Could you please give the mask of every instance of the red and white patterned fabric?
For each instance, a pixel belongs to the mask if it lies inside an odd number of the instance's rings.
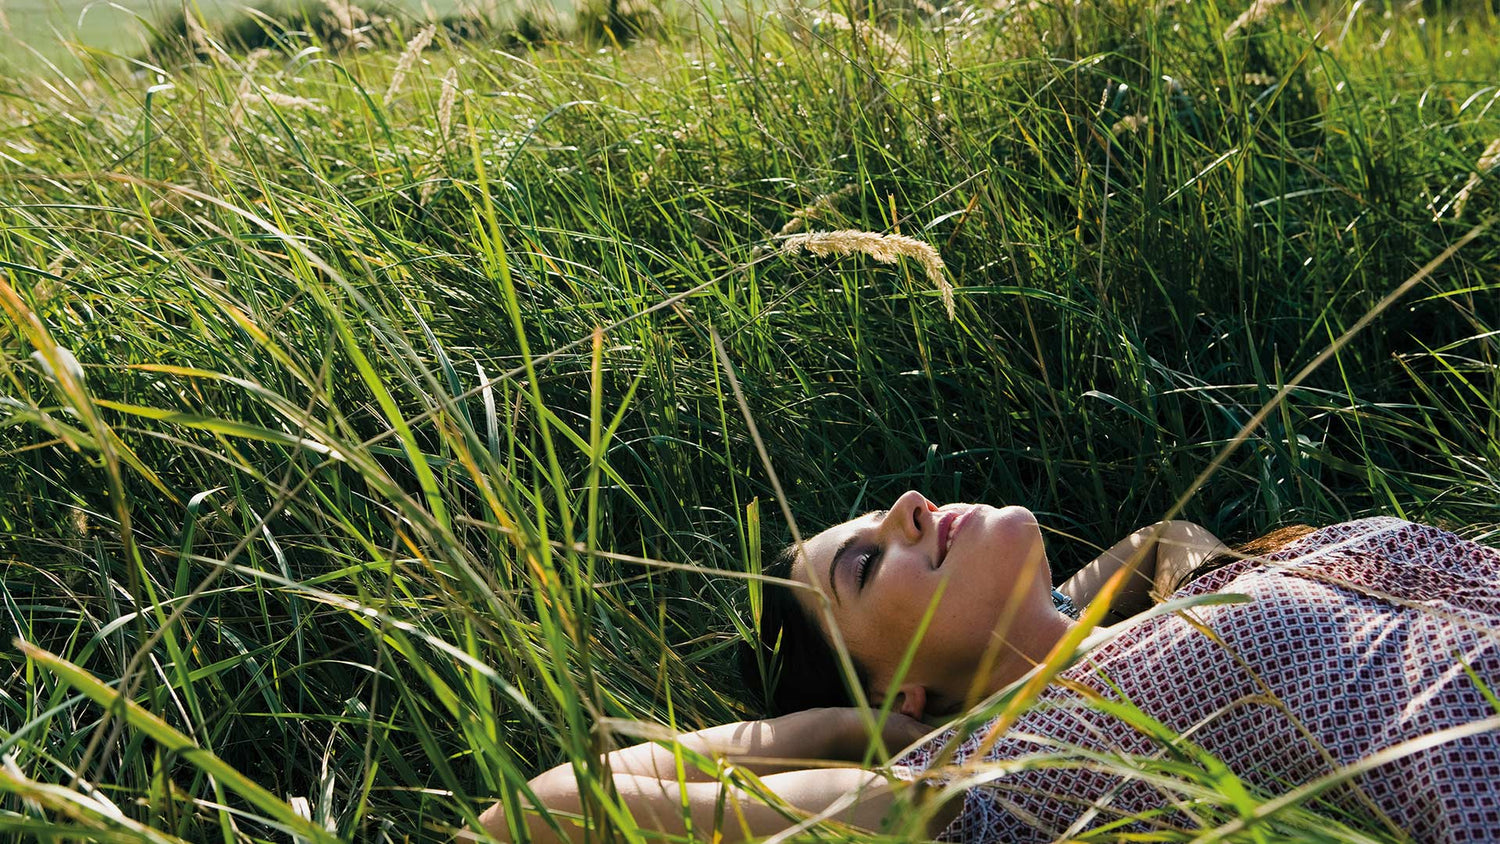
[[[1147,811],[1152,819],[1131,821],[1129,832],[1148,832],[1153,824],[1181,829],[1217,826],[1235,818],[1233,807],[1217,807],[1157,775],[1119,777],[1122,758],[1174,760],[1211,782],[1213,768],[1184,743],[1173,749],[1084,701],[1080,692],[1091,689],[1107,700],[1127,702],[1226,765],[1261,803],[1389,748],[1398,758],[1372,768],[1305,807],[1387,836],[1450,842],[1500,841],[1500,731],[1478,724],[1498,715],[1473,677],[1500,695],[1500,552],[1446,531],[1390,518],[1373,518],[1320,529],[1266,557],[1236,563],[1191,582],[1176,597],[1214,592],[1243,594],[1249,602],[1198,607],[1129,628],[1064,672],[982,759],[972,758],[988,728],[982,727],[960,742],[938,779],[989,774],[989,780],[966,791],[962,812],[939,837],[956,843],[1052,841]],[[952,729],[897,760],[897,775],[919,777],[955,735]],[[1412,750],[1403,742],[1466,725],[1471,733]]]

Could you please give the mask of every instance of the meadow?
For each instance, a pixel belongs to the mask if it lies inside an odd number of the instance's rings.
[[[566,26],[498,26],[463,41],[414,17],[363,30],[353,18],[317,30],[295,20],[263,49],[237,47],[211,21],[186,28],[177,47],[135,57],[97,55],[0,79],[0,609],[6,631],[0,697],[0,828],[16,839],[127,841],[440,841],[542,769],[632,740],[645,723],[688,729],[756,714],[734,672],[735,641],[753,626],[759,568],[799,528],[804,534],[918,488],[934,499],[1024,503],[1039,514],[1059,578],[1134,528],[1176,514],[1238,540],[1291,521],[1323,524],[1377,512],[1437,523],[1492,543],[1500,530],[1500,237],[1495,228],[1500,129],[1500,27],[1488,2],[1057,1],[765,6],[707,11],[634,2]],[[1240,829],[1219,829],[1278,796],[1234,789],[1206,766],[1201,777],[1174,767],[1208,825],[1159,840],[1390,840],[1390,833],[1295,803]],[[924,260],[786,249],[792,236],[846,230],[905,236],[935,249]],[[589,811],[622,840],[642,839],[594,780]]]

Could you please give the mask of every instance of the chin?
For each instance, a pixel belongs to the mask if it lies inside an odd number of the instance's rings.
[[[1008,505],[996,509],[998,519],[1017,522],[1036,528],[1039,524],[1033,512],[1026,508],[1018,505]]]
[[[1033,512],[1023,506],[1009,505],[994,509],[989,521],[998,538],[1010,545],[1027,540],[1041,541],[1040,527]]]
[[[1033,512],[1024,507],[1012,505],[997,509],[992,520],[995,540],[1000,544],[998,550],[1004,559],[1004,565],[1014,576],[1019,577],[1024,569],[1033,565],[1039,565],[1041,570],[1037,573],[1050,590],[1051,574],[1039,524]]]

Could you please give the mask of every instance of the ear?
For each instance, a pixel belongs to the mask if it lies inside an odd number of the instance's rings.
[[[927,693],[924,686],[913,683],[907,683],[902,685],[898,691],[892,710],[917,720],[923,719],[927,702]]]

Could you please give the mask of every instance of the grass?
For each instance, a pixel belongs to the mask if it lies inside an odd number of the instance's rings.
[[[76,72],[41,72],[0,80],[0,455],[0,609],[10,635],[57,655],[5,648],[0,827],[17,837],[91,835],[103,840],[437,840],[543,768],[611,746],[613,718],[692,728],[750,714],[730,673],[734,638],[750,624],[744,583],[790,534],[711,339],[718,334],[800,530],[809,531],[918,487],[934,498],[1027,503],[1041,516],[1060,577],[1121,535],[1174,509],[1234,539],[1292,520],[1323,524],[1377,511],[1452,525],[1487,539],[1500,521],[1500,400],[1494,174],[1468,183],[1499,128],[1495,15],[1486,4],[1283,6],[1224,35],[1246,8],[1223,0],[1155,4],[950,4],[935,15],[902,8],[791,7],[676,14],[644,41],[435,42],[392,87],[408,32],[375,49],[335,52],[304,33],[283,53],[206,53],[156,67],[85,53]],[[796,217],[801,230],[900,233],[935,246],[955,289],[954,319],[917,261],[781,253],[779,233]],[[1305,804],[1279,812],[1241,837],[1354,839]],[[1240,795],[1172,769],[1214,823],[1234,820]],[[1418,282],[1298,382],[1292,378],[1412,277]],[[1245,441],[1224,453],[1263,404],[1285,393]]]

